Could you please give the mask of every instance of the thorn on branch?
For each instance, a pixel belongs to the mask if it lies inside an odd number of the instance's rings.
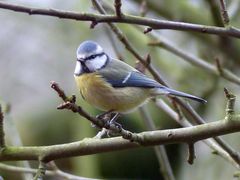
[[[95,27],[98,23],[97,21],[92,21],[92,23],[90,25],[90,29],[94,29]]]
[[[121,0],[115,0],[114,6],[115,6],[116,13],[117,17],[121,18],[122,15],[121,8],[122,5]]]
[[[5,142],[4,135],[5,137],[4,130],[4,124],[3,126],[4,122],[3,124],[4,118],[2,110],[2,106],[0,104],[0,149],[4,148],[5,146]]]
[[[143,33],[146,34],[152,31],[153,29],[150,27],[149,27],[145,29]]]
[[[194,162],[195,157],[196,159],[195,152],[194,143],[189,143],[188,146],[188,160],[187,158],[188,163],[192,165]]]
[[[236,96],[229,92],[227,88],[224,88],[224,92],[227,99],[226,112],[226,116],[234,114],[235,104]]]

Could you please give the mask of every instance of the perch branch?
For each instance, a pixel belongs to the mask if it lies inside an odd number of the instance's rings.
[[[51,82],[51,87],[57,92],[59,96],[64,102],[64,103],[59,106],[58,105],[58,109],[68,109],[84,117],[92,123],[101,129],[104,128],[112,131],[112,132],[120,134],[123,138],[136,142],[141,143],[141,137],[138,137],[138,135],[129,131],[126,130],[121,127],[119,127],[112,123],[105,122],[104,120],[96,118],[88,114],[82,107],[78,106],[75,104],[75,96],[73,96],[74,98],[70,98],[70,99],[74,99],[74,101],[69,101],[63,90],[62,90],[56,82]]]
[[[40,156],[43,162],[48,162],[52,160],[63,158],[78,156],[88,155],[93,154],[104,152],[115,151],[126,149],[130,149],[144,146],[148,146],[164,144],[196,142],[200,140],[206,139],[212,137],[228,134],[240,131],[240,120],[238,115],[232,115],[230,120],[220,120],[218,121],[191,127],[182,128],[165,130],[148,131],[140,133],[137,135],[142,138],[142,144],[131,142],[121,137],[108,138],[104,139],[95,139],[87,138],[81,141],[65,144],[48,146],[28,147],[18,147],[10,146],[6,147],[1,151],[0,156],[0,161],[23,160],[38,160]]]

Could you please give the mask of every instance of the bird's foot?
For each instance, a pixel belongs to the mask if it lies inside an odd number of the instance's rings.
[[[111,113],[112,115],[113,110],[109,110],[109,111],[103,113],[96,116],[97,119],[106,120],[106,121],[111,118]]]

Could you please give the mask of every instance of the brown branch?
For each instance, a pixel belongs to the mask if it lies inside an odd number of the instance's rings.
[[[194,162],[195,157],[196,159],[195,152],[194,143],[189,143],[188,146],[188,160],[187,158],[188,163],[192,165]]]
[[[115,5],[116,16],[120,18],[121,18],[122,15],[121,8],[122,5],[121,0],[115,0],[114,7]]]
[[[193,65],[206,71],[213,74],[218,75],[227,80],[238,85],[240,85],[240,78],[229,70],[225,68],[224,68],[220,65],[219,60],[216,59],[216,66],[207,62],[204,60],[200,58],[196,57],[196,56],[177,47],[171,43],[171,42],[164,38],[154,33],[150,33],[149,35],[153,41],[154,42],[150,42],[149,45],[163,48],[168,51],[172,53]]]
[[[0,161],[25,160],[38,160],[41,156],[42,161],[46,163],[52,160],[70,157],[87,155],[99,153],[103,152],[116,151],[135,148],[145,146],[149,146],[166,144],[195,142],[212,137],[228,134],[240,131],[240,120],[238,115],[231,117],[231,121],[220,120],[215,122],[199,125],[192,127],[180,128],[178,129],[160,130],[143,132],[136,135],[142,138],[142,144],[131,142],[121,137],[108,138],[104,139],[93,139],[87,138],[81,141],[65,144],[48,146],[32,147],[16,147],[12,146],[6,147],[1,151],[0,156]]]
[[[228,145],[221,139],[219,137],[215,137],[213,141],[213,139],[208,139],[203,141],[204,143],[212,149],[214,153],[220,156],[229,162],[234,166],[239,169],[240,168],[239,164],[239,156],[237,152],[236,152]],[[178,117],[178,113],[176,112],[163,101],[158,99],[156,102],[157,107],[161,108],[164,111],[171,117],[180,125],[183,127],[189,127],[193,126],[186,118],[180,119]]]
[[[228,26],[230,21],[229,18],[228,13],[226,8],[226,4],[225,0],[219,0],[220,2],[221,13],[224,25],[227,26]]]
[[[235,111],[234,111],[236,96],[231,93],[226,89],[228,88],[224,88],[225,95],[227,99],[226,112],[227,117],[226,115],[227,118],[228,116],[229,115],[233,115]]]
[[[51,83],[51,87],[57,92],[59,96],[64,102],[56,108],[59,109],[67,109],[84,117],[99,128],[101,128],[99,129],[105,128],[115,133],[120,134],[123,138],[136,142],[141,143],[141,137],[138,137],[137,134],[133,133],[118,126],[112,123],[107,122],[109,121],[104,121],[103,119],[99,119],[92,116],[87,113],[82,107],[78,106],[75,104],[75,96],[73,96],[74,98],[70,98],[73,99],[74,99],[74,101],[69,101],[64,92],[59,86],[56,82],[52,81]]]
[[[154,68],[153,66],[147,64],[144,58],[142,58],[139,54],[129,42],[126,37],[127,36],[124,36],[120,29],[113,24],[109,23],[108,24],[113,32],[117,35],[118,39],[125,45],[126,49],[134,55],[141,63],[145,65],[145,66],[153,76],[156,80],[162,84],[167,86],[167,85],[162,79],[159,74]],[[189,104],[185,104],[183,101],[178,98],[175,98],[175,100],[181,108],[185,110],[186,111],[189,116],[190,114],[191,119],[198,124],[204,124],[205,122]],[[222,155],[227,158],[235,161],[233,164],[239,166],[239,162],[237,157],[237,160],[233,155],[231,151],[231,148],[227,146],[223,146],[224,150],[229,154],[227,154],[219,150],[219,152],[222,152]],[[96,0],[92,0],[92,2],[99,12],[103,14],[106,14],[105,10],[103,8],[100,3]],[[208,143],[210,147],[214,149],[218,148],[218,145],[214,144],[212,144]],[[240,82],[239,80],[230,74],[229,73],[229,77],[230,77],[237,82]],[[223,142],[223,140],[219,138],[215,141],[221,140],[219,141]],[[231,158],[227,157],[225,156],[231,156]],[[221,146],[221,142],[219,145],[220,146]]]
[[[124,23],[140,25],[146,26],[150,27],[154,29],[166,29],[184,31],[192,31],[202,33],[213,34],[223,36],[229,36],[233,37],[240,38],[240,30],[236,28],[232,27],[226,28],[211,26],[201,25],[188,23],[171,21],[155,19],[136,16],[123,14],[120,19],[118,16],[112,15],[102,15],[87,13],[81,13],[65,11],[54,9],[31,8],[29,7],[2,2],[0,2],[0,8],[5,9],[12,10],[18,12],[26,13],[30,15],[42,15],[56,17],[65,19],[69,19],[83,21],[90,21],[98,23],[110,23],[108,22],[117,23]]]

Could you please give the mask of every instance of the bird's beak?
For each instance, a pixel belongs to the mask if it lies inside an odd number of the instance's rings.
[[[75,69],[74,74],[78,76],[82,73],[82,68],[81,63],[79,59],[77,59]]]

